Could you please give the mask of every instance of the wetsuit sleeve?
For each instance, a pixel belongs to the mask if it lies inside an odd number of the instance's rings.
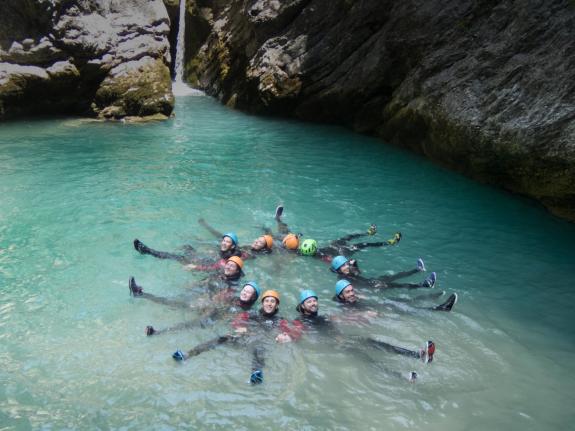
[[[295,341],[299,340],[302,336],[304,327],[302,322],[298,320],[291,321],[291,326],[288,321],[282,319],[279,326],[282,333],[289,335],[292,340]]]

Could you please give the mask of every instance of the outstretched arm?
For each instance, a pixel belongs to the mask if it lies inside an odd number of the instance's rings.
[[[224,235],[222,234],[224,233],[220,232],[207,223],[203,218],[199,218],[198,223],[207,229],[213,235],[218,238],[220,238]]]

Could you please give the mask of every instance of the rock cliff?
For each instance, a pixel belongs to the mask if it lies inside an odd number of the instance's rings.
[[[164,4],[159,0],[3,0],[0,7],[0,119],[22,114],[49,113],[70,113],[86,115],[97,115],[102,118],[122,118],[128,116],[146,117],[156,115],[169,116],[173,108],[169,69],[170,57],[168,36],[170,29],[170,23]]]
[[[186,74],[189,81],[231,106],[257,113],[288,115],[307,120],[343,123],[358,131],[382,137],[386,141],[419,152],[441,164],[478,180],[535,198],[561,217],[575,221],[575,0],[511,0],[504,2],[492,0],[251,0],[188,0],[189,22],[194,22],[197,30],[189,29]]]

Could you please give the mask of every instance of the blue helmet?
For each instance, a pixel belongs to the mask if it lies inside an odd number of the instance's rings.
[[[250,281],[246,283],[245,282],[244,287],[248,285],[253,287],[255,291],[256,295],[255,300],[261,295],[261,289],[256,281]]]
[[[308,290],[310,289],[301,291],[299,298],[299,303],[301,304],[311,297],[316,297],[314,298],[318,299],[317,294],[312,290]]]
[[[233,232],[227,232],[222,235],[222,239],[224,237],[228,237],[233,241],[234,245],[238,245],[238,239],[237,235]]]
[[[336,296],[339,296],[344,289],[348,286],[352,284],[351,282],[345,279],[341,279],[336,283],[335,288]]]
[[[346,257],[339,255],[341,256],[338,256],[334,257],[331,263],[331,269],[334,271],[336,271],[347,262],[348,262],[348,259]]]

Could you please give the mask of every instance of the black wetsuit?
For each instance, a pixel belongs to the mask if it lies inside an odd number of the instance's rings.
[[[359,299],[352,303],[345,301],[335,294],[333,300],[335,301],[346,310],[363,311],[376,310],[386,306],[390,306],[396,310],[407,311],[399,306],[394,302],[408,303],[421,300],[427,300],[437,298],[445,292],[437,292],[430,295],[421,295],[417,297],[406,299],[393,299],[391,303],[389,302],[383,304],[371,301],[367,301],[362,299]],[[435,311],[450,311],[451,307],[447,308],[448,304],[452,301],[451,296],[443,303],[435,306],[427,307],[408,305],[412,308]]]
[[[196,356],[202,353],[213,349],[222,344],[237,343],[241,341],[249,346],[252,353],[252,372],[257,370],[261,371],[265,365],[265,348],[259,341],[259,337],[252,337],[247,334],[228,334],[214,338],[198,345],[186,352],[185,358]],[[272,314],[267,314],[261,309],[257,311],[245,312],[239,313],[232,323],[232,326],[236,329],[245,325],[252,326],[255,324],[259,327],[264,328],[266,333],[272,329],[280,329],[285,328],[287,324],[286,320],[277,315],[277,310]]]
[[[393,345],[370,337],[358,336],[345,336],[340,332],[332,321],[326,317],[316,314],[302,314],[299,319],[303,324],[305,328],[314,330],[323,335],[327,335],[336,340],[338,345],[347,349],[356,349],[359,347],[369,347],[387,351],[415,358],[421,358],[421,352],[414,351]]]
[[[339,279],[344,279],[348,280],[356,287],[361,288],[380,289],[403,288],[412,289],[429,287],[422,283],[396,283],[395,280],[410,276],[420,272],[417,268],[412,270],[405,271],[390,275],[385,275],[374,278],[368,278],[359,274],[359,271],[345,275],[338,271],[337,273]]]
[[[201,314],[197,318],[166,328],[158,330],[150,326],[147,327],[146,335],[157,335],[170,332],[197,327],[205,328],[205,327],[213,324],[215,320],[220,320],[228,316],[244,311],[249,311],[255,302],[255,300],[247,302],[242,301],[237,297],[233,297],[227,300],[224,298],[218,306],[205,307],[201,310]],[[188,308],[188,303],[183,301],[178,305]]]
[[[195,264],[206,268],[203,270],[215,269],[219,266],[222,266],[222,261],[225,263],[231,256],[236,256],[244,258],[242,251],[238,247],[225,251],[219,251],[219,259],[215,260],[213,258],[197,256],[195,249],[189,245],[183,246],[184,252],[180,253],[167,252],[155,250],[147,246],[137,239],[134,242],[134,248],[141,254],[150,255],[160,259],[165,259],[174,260],[184,265],[191,264]]]

